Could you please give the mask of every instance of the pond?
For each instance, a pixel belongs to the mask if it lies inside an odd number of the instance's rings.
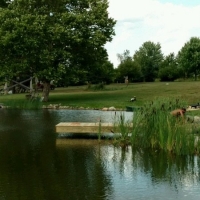
[[[146,199],[150,200],[161,199],[187,199],[195,200],[199,199],[200,193],[200,159],[196,156],[175,156],[159,151],[146,151],[141,149],[137,150],[131,148],[123,149],[119,147],[115,147],[105,140],[100,143],[95,138],[76,138],[78,137],[60,138],[55,131],[55,125],[61,122],[73,122],[77,121],[86,122],[94,122],[101,118],[102,122],[113,121],[116,115],[122,114],[113,112],[69,110],[20,110],[0,109],[0,199],[4,200],[29,200],[33,199],[46,200],[54,199],[59,200],[129,200],[136,199],[141,200]],[[131,120],[134,114],[126,111],[124,114],[126,120]]]

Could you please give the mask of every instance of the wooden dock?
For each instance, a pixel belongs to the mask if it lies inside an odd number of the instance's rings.
[[[75,122],[62,122],[56,125],[56,132],[59,133],[113,133],[115,128],[113,123],[93,123]]]
[[[97,139],[93,140],[95,139],[89,139],[89,140],[84,138],[80,139],[63,138],[57,138],[56,143],[57,148],[65,148],[66,146],[69,147],[69,146],[73,147],[94,146],[92,147],[97,146],[101,145],[101,146],[110,144],[111,143],[107,140],[101,140],[101,141]]]

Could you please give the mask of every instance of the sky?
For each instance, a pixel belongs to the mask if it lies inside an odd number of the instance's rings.
[[[189,41],[191,37],[200,37],[200,0],[109,0],[109,5],[108,12],[110,17],[114,18],[117,22],[115,26],[115,36],[113,36],[113,40],[105,45],[109,56],[109,60],[113,63],[115,68],[119,65],[119,61],[116,54],[122,54],[125,50],[129,50],[131,57],[145,42],[149,41],[161,44],[162,52],[165,57],[171,53],[175,53],[177,56],[178,51],[183,47],[185,43]]]

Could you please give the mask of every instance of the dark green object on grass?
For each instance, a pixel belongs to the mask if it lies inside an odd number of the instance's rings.
[[[126,111],[131,112],[135,111],[140,109],[142,107],[132,106],[126,106]]]

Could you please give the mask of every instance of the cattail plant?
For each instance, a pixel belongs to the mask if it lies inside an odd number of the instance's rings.
[[[186,121],[183,117],[175,117],[170,114],[171,111],[175,109],[185,107],[187,104],[179,99],[170,99],[157,99],[153,101],[147,103],[140,109],[135,111],[132,122],[132,126],[128,128],[127,125],[122,118],[119,124],[120,129],[122,133],[120,140],[127,143],[129,140],[133,147],[142,148],[149,148],[159,150],[159,149],[180,155],[199,153],[200,147],[200,142],[197,138],[197,133],[198,131],[195,125]],[[129,131],[129,135],[127,134]]]

